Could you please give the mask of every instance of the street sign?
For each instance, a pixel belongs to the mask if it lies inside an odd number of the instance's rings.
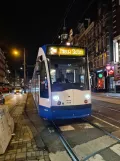
[[[116,81],[120,80],[120,64],[115,64],[114,67],[114,80]]]

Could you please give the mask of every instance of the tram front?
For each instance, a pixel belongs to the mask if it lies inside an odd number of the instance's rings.
[[[89,72],[87,58],[86,50],[83,48],[74,47],[62,46],[49,46],[47,49],[47,55],[49,67],[50,80],[51,84],[51,106],[52,118],[55,119],[62,119],[79,118],[89,116],[91,113],[91,94],[89,86]]]

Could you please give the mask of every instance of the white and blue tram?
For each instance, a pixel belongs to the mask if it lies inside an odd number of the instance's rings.
[[[36,104],[38,109],[38,112],[40,116],[49,120],[60,119],[64,119],[79,118],[89,116],[91,113],[91,95],[89,83],[89,70],[88,66],[86,49],[71,46],[51,45],[45,45],[39,48],[39,49],[35,67],[32,80],[32,85],[31,85],[34,98]]]

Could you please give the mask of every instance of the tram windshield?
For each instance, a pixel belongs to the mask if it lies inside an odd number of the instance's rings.
[[[50,73],[51,83],[52,91],[60,91],[70,89],[76,89],[85,90],[89,89],[89,84],[88,73],[87,62],[85,57],[78,58],[77,56],[77,58],[73,58],[69,59],[68,58],[60,59],[50,59],[49,61],[49,65]]]

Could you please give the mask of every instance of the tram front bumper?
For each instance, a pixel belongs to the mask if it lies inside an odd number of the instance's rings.
[[[91,104],[86,104],[84,105],[68,106],[52,106],[51,108],[43,107],[44,106],[40,107],[40,108],[39,112],[40,116],[45,118],[49,120],[64,119],[80,118],[90,116],[91,114]]]

